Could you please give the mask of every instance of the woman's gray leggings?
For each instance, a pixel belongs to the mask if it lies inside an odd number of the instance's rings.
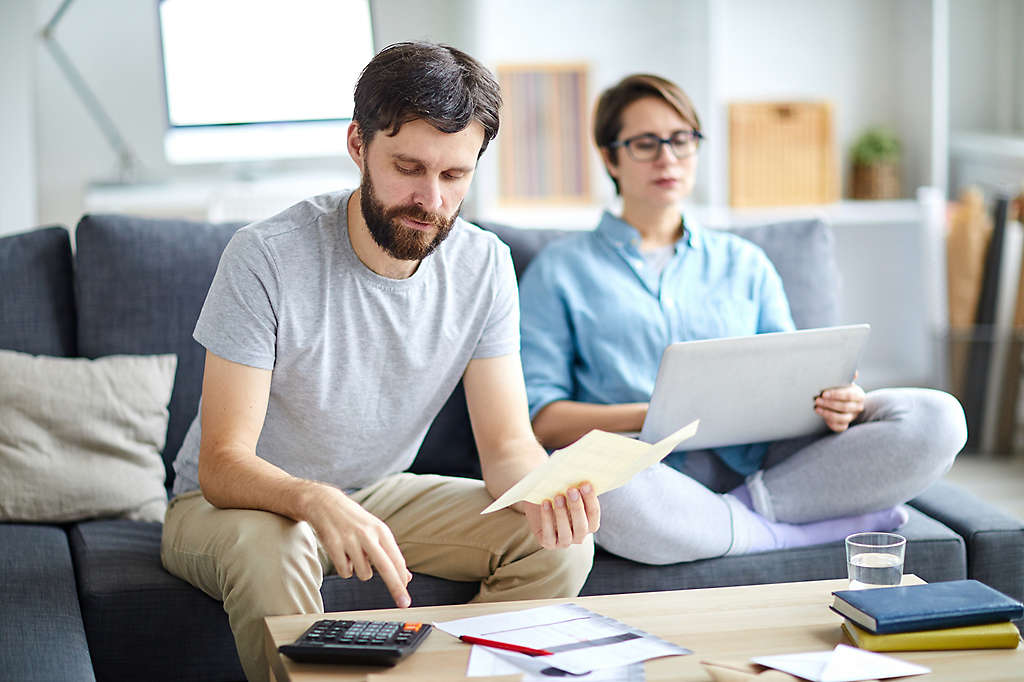
[[[868,392],[864,411],[846,432],[776,441],[769,448],[761,470],[746,479],[756,512],[769,521],[799,524],[866,513],[896,506],[915,497],[948,471],[967,438],[964,412],[956,399],[942,391],[914,388],[892,388]],[[736,499],[719,495],[745,482],[710,451],[690,451],[681,472],[661,463],[640,473],[626,485],[601,495],[602,519],[596,538],[599,545],[618,555],[649,563],[670,563],[719,556],[728,552],[735,534],[744,532],[734,525],[748,522],[742,513],[736,513]]]

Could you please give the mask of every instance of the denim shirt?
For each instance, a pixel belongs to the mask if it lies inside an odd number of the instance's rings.
[[[690,216],[683,216],[684,234],[674,245],[674,254],[660,274],[649,267],[639,249],[641,238],[638,230],[606,211],[596,229],[560,240],[543,249],[530,263],[520,282],[522,355],[531,419],[546,405],[558,399],[607,404],[650,401],[663,349],[675,342],[793,330],[795,329],[780,277],[763,251],[752,243],[727,232],[702,229]],[[716,449],[723,462],[745,476],[758,470],[767,445],[751,444]],[[674,456],[665,463],[680,464],[682,458]]]

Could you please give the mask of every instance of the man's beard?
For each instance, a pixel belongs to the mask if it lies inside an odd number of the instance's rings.
[[[368,168],[364,168],[363,177],[360,188],[360,204],[364,220],[373,239],[385,252],[396,259],[412,261],[421,260],[434,251],[448,236],[461,209],[461,205],[450,218],[428,212],[416,206],[409,205],[386,208],[376,196]],[[417,221],[430,223],[437,229],[432,239],[429,232],[409,228],[399,222],[399,217],[407,217]]]

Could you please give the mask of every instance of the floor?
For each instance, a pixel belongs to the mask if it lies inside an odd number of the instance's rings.
[[[990,503],[1024,521],[1024,455],[1009,456],[999,456],[976,454],[960,454],[946,478],[970,490]]]

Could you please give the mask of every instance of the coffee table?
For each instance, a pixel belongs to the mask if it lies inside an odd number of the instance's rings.
[[[711,679],[699,662],[703,660],[747,661],[751,656],[825,650],[845,641],[840,629],[841,618],[827,608],[833,590],[846,589],[846,579],[803,582],[585,597],[568,600],[544,600],[330,613],[328,617],[432,622],[571,601],[634,626],[695,651],[692,655],[655,659],[644,664],[648,681],[707,681]],[[464,678],[470,646],[436,629],[414,654],[392,668],[298,664],[277,653],[277,646],[293,641],[320,615],[274,616],[265,620],[266,644],[272,671],[278,682],[334,680],[399,679],[428,681]],[[1013,650],[979,650],[895,653],[896,657],[932,668],[933,674],[916,678],[926,682],[977,680],[1021,680],[1024,675],[1024,647]],[[904,584],[924,582],[915,576],[904,576]]]

